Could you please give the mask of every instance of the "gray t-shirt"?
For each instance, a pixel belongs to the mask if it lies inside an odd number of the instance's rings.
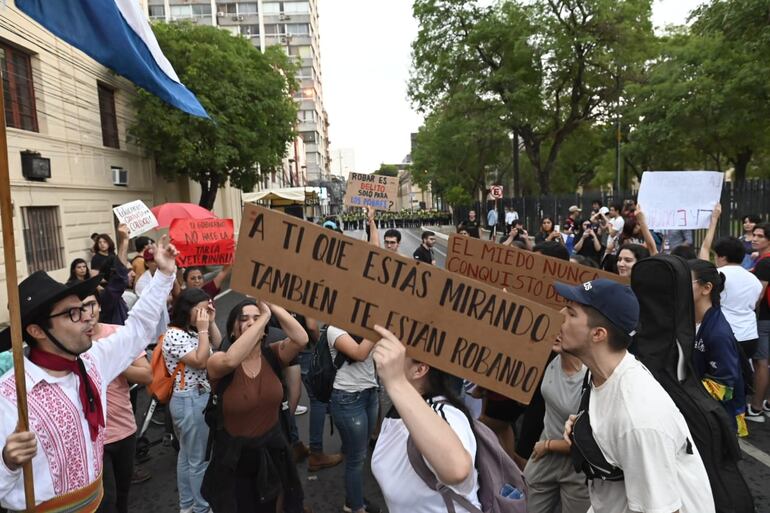
[[[582,385],[587,369],[583,364],[581,370],[570,376],[565,373],[561,364],[561,355],[557,355],[546,368],[541,386],[541,390],[546,406],[542,439],[562,440],[565,423],[569,415],[578,413]]]
[[[337,372],[334,383],[333,388],[348,392],[357,392],[378,386],[375,372],[375,368],[371,351],[368,356],[364,361],[360,362],[349,361],[344,363]],[[327,338],[329,345],[332,359],[336,358],[338,352],[334,346],[338,337],[343,335],[347,335],[347,332],[333,326],[328,326],[327,331]]]

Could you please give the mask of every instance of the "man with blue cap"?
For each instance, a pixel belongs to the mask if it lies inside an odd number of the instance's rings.
[[[706,471],[685,420],[670,397],[643,364],[627,351],[639,321],[639,304],[631,288],[607,279],[599,279],[574,286],[557,283],[554,289],[569,302],[561,311],[566,316],[557,341],[565,352],[575,355],[588,367],[590,373],[584,389],[578,414],[570,416],[565,428],[565,440],[572,444],[572,458],[577,470],[585,472],[589,480],[589,490],[593,513],[667,512],[694,513],[713,513],[715,508]]]

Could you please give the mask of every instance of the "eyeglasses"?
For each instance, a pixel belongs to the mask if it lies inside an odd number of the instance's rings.
[[[77,323],[82,320],[82,316],[84,312],[88,312],[91,317],[95,315],[96,302],[92,301],[81,305],[82,306],[74,307],[70,308],[62,312],[50,315],[48,319],[61,316],[68,315],[70,319],[73,323]]]

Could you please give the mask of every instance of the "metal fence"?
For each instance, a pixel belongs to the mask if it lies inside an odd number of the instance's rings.
[[[548,216],[552,218],[555,224],[562,224],[568,215],[569,206],[576,205],[581,208],[584,214],[590,213],[592,201],[599,200],[604,207],[615,204],[622,205],[624,199],[636,198],[637,191],[626,191],[614,196],[612,192],[587,192],[583,194],[571,194],[509,198],[504,198],[497,201],[498,217],[501,224],[504,220],[505,208],[511,206],[515,209],[527,230],[533,235],[539,230],[542,218]],[[721,199],[723,213],[717,231],[717,237],[730,235],[739,236],[743,234],[742,225],[742,217],[749,214],[757,214],[765,220],[770,219],[770,180],[748,180],[740,185],[728,181],[723,187]],[[494,203],[489,201],[482,204],[478,202],[471,206],[456,206],[453,211],[455,225],[466,219],[469,211],[475,208],[479,220],[485,225],[487,211]],[[705,231],[697,231],[696,236],[696,246],[700,244]]]

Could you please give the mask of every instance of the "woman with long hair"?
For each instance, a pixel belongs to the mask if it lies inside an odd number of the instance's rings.
[[[550,216],[545,216],[541,221],[540,231],[535,236],[535,244],[537,244],[548,241],[556,240],[563,243],[563,239],[559,231],[556,230],[553,220]]]
[[[309,337],[299,322],[283,308],[246,298],[232,309],[226,322],[227,340],[220,350],[209,358],[207,367],[213,390],[217,395],[216,427],[211,461],[203,482],[203,494],[215,511],[240,511],[274,513],[279,500],[287,512],[302,511],[302,489],[293,459],[293,454],[282,429],[280,415],[285,392],[281,379],[282,370],[290,364],[307,344]],[[269,344],[263,343],[268,327],[268,323],[274,314],[286,338]]]
[[[206,449],[209,433],[203,414],[208,401],[211,388],[207,378],[206,369],[212,346],[218,347],[222,339],[215,322],[215,311],[210,296],[200,289],[190,289],[182,292],[174,302],[170,322],[161,346],[169,375],[174,375],[175,369],[180,369],[176,376],[172,395],[168,407],[179,443],[179,450],[177,462],[177,483],[180,499],[180,510],[195,513],[205,513],[209,511],[209,505],[203,498],[200,490],[206,468]]]
[[[743,378],[740,351],[731,327],[721,310],[721,294],[724,289],[725,278],[711,261],[695,259],[688,262],[692,274],[696,329],[696,336],[692,360],[696,375],[703,383],[706,389],[726,410],[733,423],[733,427],[739,436],[748,436],[745,422],[746,406],[745,386]]]
[[[87,263],[84,259],[80,258],[75,258],[71,263],[70,268],[70,272],[69,277],[66,284],[69,285],[75,282],[84,281],[90,278],[90,271]]]
[[[406,357],[404,345],[390,332],[378,326],[374,327],[383,338],[376,344],[373,354],[379,376],[393,402],[394,408],[384,421],[372,457],[372,471],[379,485],[390,513],[429,513],[447,510],[440,491],[428,487],[413,469],[407,451],[407,441],[410,437],[441,485],[449,488],[480,509],[478,497],[479,481],[475,463],[477,444],[469,415],[463,402],[455,395],[451,376],[422,362]]]
[[[116,253],[116,245],[112,238],[107,233],[102,233],[97,236],[92,249],[93,255],[91,261],[91,267],[92,271],[98,271],[101,269],[102,265],[108,258]]]

